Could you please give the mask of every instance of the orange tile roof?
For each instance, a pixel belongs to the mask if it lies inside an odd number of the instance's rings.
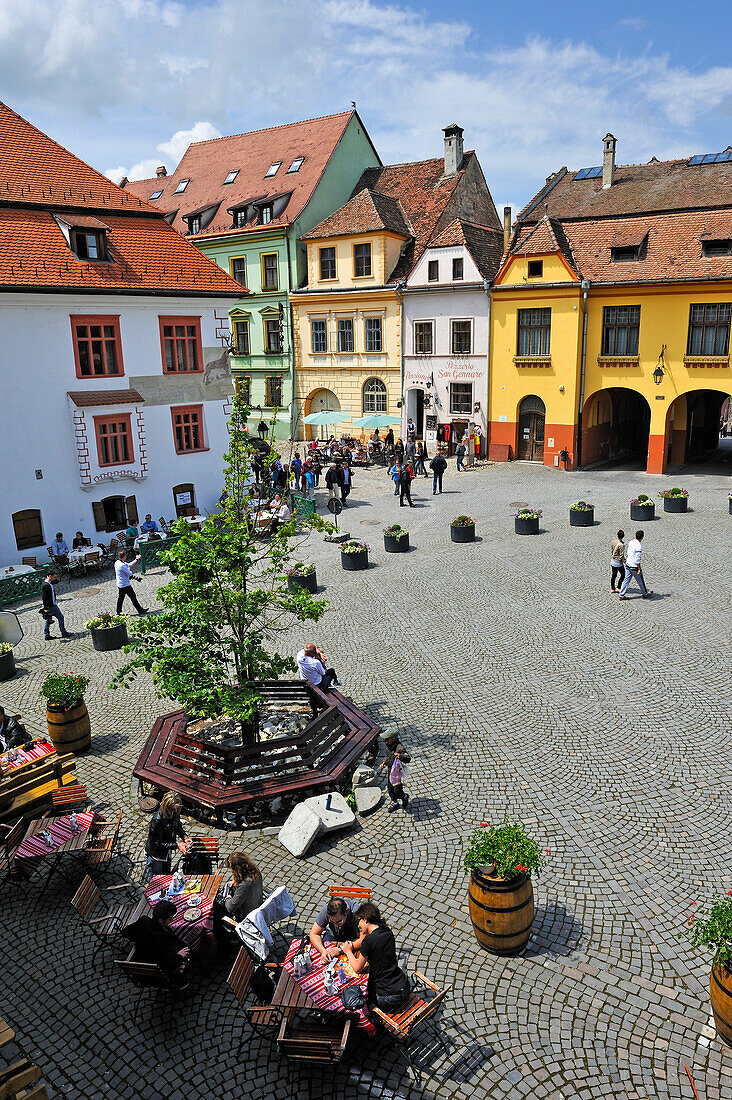
[[[195,238],[199,239],[263,229],[253,219],[242,229],[234,230],[229,210],[247,203],[292,192],[291,196],[280,216],[268,223],[268,227],[287,226],[295,220],[306,206],[339,142],[352,119],[362,126],[357,114],[351,111],[242,134],[223,137],[191,144],[172,175],[127,183],[125,191],[147,201],[155,190],[163,189],[163,195],[152,204],[165,212],[177,211],[172,225],[183,234],[187,232],[186,216],[195,210],[220,203],[220,207],[213,219]],[[288,167],[299,157],[305,158],[299,171],[288,174]],[[282,164],[273,177],[265,178],[270,165],[278,161]],[[232,184],[224,184],[225,177],[234,169],[239,172]],[[175,195],[176,186],[185,178],[190,181],[182,193]]]
[[[460,219],[456,219],[433,236],[428,243],[427,248],[449,247],[462,244],[467,248],[484,278],[492,279],[498,270],[503,247],[503,231],[491,227],[481,226]]]
[[[388,231],[407,237],[413,234],[398,199],[364,188],[340,208],[305,235],[302,239],[312,239],[384,231]]]
[[[68,396],[77,407],[97,407],[108,405],[138,403],[143,403],[144,399],[140,393],[134,389],[118,390],[110,390],[94,389],[86,391],[68,391]]]
[[[533,225],[518,225],[510,250],[514,254],[521,254],[544,255],[560,253],[574,272],[579,274],[568,238],[561,223],[545,214],[541,221]]]

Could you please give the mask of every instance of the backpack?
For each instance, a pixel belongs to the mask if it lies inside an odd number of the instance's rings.
[[[212,860],[207,854],[200,852],[195,852],[184,855],[182,862],[182,870],[184,875],[208,875],[212,874],[213,868]]]

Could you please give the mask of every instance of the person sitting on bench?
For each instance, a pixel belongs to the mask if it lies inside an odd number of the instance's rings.
[[[4,752],[9,749],[18,747],[24,744],[29,739],[26,730],[19,720],[19,716],[8,716],[2,706],[0,706],[0,752]]]
[[[186,989],[189,983],[184,974],[190,958],[190,950],[169,927],[171,920],[176,916],[176,905],[166,900],[160,900],[154,906],[150,916],[143,916],[120,932],[135,945],[135,962],[157,964],[177,989]]]
[[[408,975],[398,967],[394,934],[382,918],[379,910],[373,902],[363,902],[355,912],[361,936],[360,955],[354,954],[356,944],[348,941],[343,944],[343,949],[354,972],[358,975],[369,964],[368,1000],[387,1012],[402,1005],[411,996],[411,985]]]
[[[323,651],[317,648],[313,642],[306,644],[304,648],[297,653],[296,658],[300,679],[310,682],[322,691],[327,692],[331,684],[341,685],[334,668],[327,668],[327,659]]]

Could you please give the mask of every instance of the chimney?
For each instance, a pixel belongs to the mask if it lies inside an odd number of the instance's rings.
[[[504,206],[503,215],[503,248],[504,254],[508,249],[511,232],[511,206]]]
[[[444,138],[444,176],[449,177],[456,175],[460,168],[463,160],[463,128],[454,123],[443,128]]]
[[[603,140],[603,166],[602,183],[603,189],[607,189],[612,186],[615,166],[615,158],[616,138],[608,132]]]
[[[119,187],[121,188],[125,188],[128,182],[128,178],[127,176],[123,176],[119,182]]]
[[[167,170],[165,166],[161,165],[156,168],[156,175],[158,178],[167,176]]]

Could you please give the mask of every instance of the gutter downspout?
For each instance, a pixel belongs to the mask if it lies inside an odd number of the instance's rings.
[[[402,403],[400,423],[402,428],[401,437],[404,438],[406,434],[406,421],[404,420],[406,407],[404,391],[404,352],[403,348],[404,328],[404,301],[402,293],[406,285],[405,280],[400,280],[395,286],[395,293],[400,303],[400,400]]]
[[[293,440],[297,421],[296,415],[295,388],[295,351],[294,328],[294,312],[290,297],[289,289],[293,274],[291,264],[290,242],[289,233],[285,233],[287,256],[288,278],[288,286],[287,299],[290,323],[290,374],[291,396],[289,415],[289,436],[291,441]]]
[[[488,434],[488,430],[490,422],[489,417],[490,381],[491,328],[491,312],[492,304],[490,292],[492,287],[490,281],[486,278],[483,282],[483,288],[487,298],[487,329],[486,333],[487,337],[485,396],[485,435],[486,459],[487,459],[489,443]]]
[[[582,280],[581,286],[583,293],[583,322],[579,400],[577,419],[577,427],[576,468],[580,468],[582,456],[582,420],[584,400],[586,360],[587,326],[587,303],[590,280]]]

